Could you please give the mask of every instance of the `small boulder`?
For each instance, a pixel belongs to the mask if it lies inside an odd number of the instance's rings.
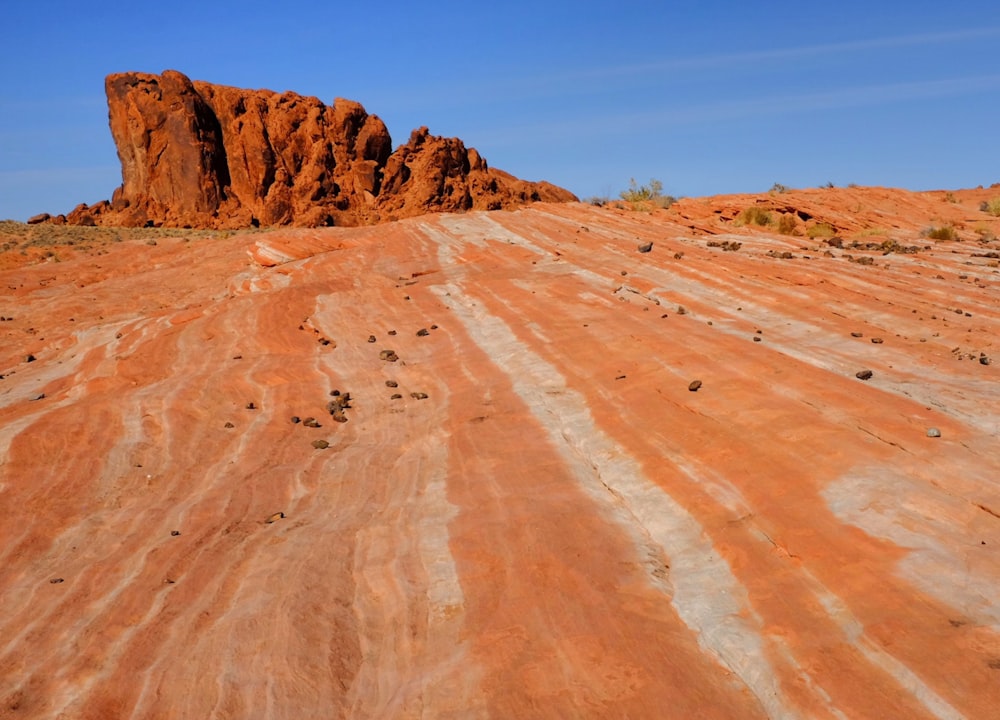
[[[937,438],[941,437],[941,433],[939,429],[931,427],[926,432],[927,437],[933,438]]]
[[[703,384],[701,380],[694,380],[689,383],[688,389],[692,392],[697,392],[701,388]]]
[[[856,378],[866,381],[870,379],[873,375],[872,371],[868,369],[860,371],[856,373]]]
[[[329,443],[325,440],[319,439],[312,441],[311,445],[316,449],[325,449],[329,447]]]
[[[645,243],[640,244],[637,248],[639,253],[649,253],[652,249],[654,243],[650,241]]]

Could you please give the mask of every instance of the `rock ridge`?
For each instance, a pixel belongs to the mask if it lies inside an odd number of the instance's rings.
[[[160,75],[132,72],[109,75],[105,81],[110,127],[122,168],[122,183],[110,199],[46,220],[80,225],[193,227],[218,229],[290,225],[295,226],[366,225],[434,212],[504,209],[535,201],[563,202],[577,200],[573,194],[548,182],[528,182],[488,166],[483,156],[457,138],[434,136],[425,126],[413,131],[408,141],[393,151],[391,137],[383,121],[357,102],[337,97],[330,107],[317,98],[286,92],[244,89],[191,80],[179,71],[167,70]]]

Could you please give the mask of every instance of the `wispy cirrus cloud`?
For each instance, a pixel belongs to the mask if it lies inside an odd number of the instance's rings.
[[[704,123],[723,124],[751,117],[881,106],[897,103],[1000,91],[1000,73],[947,79],[844,87],[822,92],[792,93],[722,101],[579,118],[569,121],[565,119],[485,131],[476,140],[485,145],[520,144],[527,135],[567,141],[616,133],[660,129]]]

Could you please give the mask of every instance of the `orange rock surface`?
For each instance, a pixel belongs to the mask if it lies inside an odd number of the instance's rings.
[[[848,189],[684,201],[653,213],[578,204],[539,204],[517,211],[424,216],[373,227],[305,229],[55,248],[59,263],[3,252],[0,336],[0,599],[0,717],[41,718],[991,718],[1000,706],[1000,365],[996,219],[977,208],[991,190],[944,194]],[[796,236],[733,222],[745,206],[770,202],[802,211]],[[921,238],[920,229],[945,223],[956,228],[957,240]],[[834,225],[842,245],[804,234],[820,221]],[[345,418],[336,423],[327,408],[335,389]]]

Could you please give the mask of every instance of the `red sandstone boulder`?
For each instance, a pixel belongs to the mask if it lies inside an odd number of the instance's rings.
[[[79,206],[67,216],[68,223],[133,226],[150,225],[209,227],[360,225],[425,213],[504,208],[534,201],[573,201],[576,196],[551,184],[524,182],[504,172],[490,169],[478,153],[457,139],[432,136],[425,127],[413,132],[408,143],[394,151],[385,123],[355,102],[338,98],[330,108],[314,97],[193,82],[177,71],[166,71],[161,75],[130,73],[110,75],[106,80],[110,127],[122,166],[123,183],[110,202]]]

